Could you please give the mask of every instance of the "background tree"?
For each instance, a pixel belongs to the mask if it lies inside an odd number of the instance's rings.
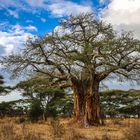
[[[45,35],[45,37],[39,37],[29,38],[24,49],[17,54],[12,54],[2,59],[1,62],[5,67],[8,70],[12,71],[13,76],[21,75],[24,72],[28,73],[32,73],[35,71],[43,73],[52,78],[52,83],[59,82],[61,87],[63,85],[63,81],[66,81],[72,88],[74,96],[74,112],[77,122],[82,122],[85,126],[97,124],[100,124],[100,103],[99,86],[101,82],[105,79],[110,78],[115,78],[119,80],[134,80],[138,82],[140,79],[140,41],[132,37],[130,33],[125,32],[118,34],[115,32],[110,24],[106,24],[98,19],[91,13],[86,14],[81,14],[77,16],[69,16],[66,20],[62,20],[59,26],[59,30],[54,29],[51,33]]]
[[[140,115],[140,90],[128,90],[130,91],[125,92],[127,91],[124,91],[124,95],[122,95],[122,99],[121,102],[122,106],[120,105],[121,106],[118,110],[120,114],[123,114],[127,116],[133,116],[133,117],[137,116],[139,119]]]
[[[4,95],[4,94],[8,93],[9,89],[12,89],[8,86],[3,85],[5,84],[4,79],[2,75],[0,75],[0,95]]]
[[[43,108],[42,108],[40,100],[36,99],[34,99],[33,101],[32,99],[30,106],[29,105],[28,115],[30,119],[30,120],[34,122],[34,121],[38,121],[42,116],[43,112]]]
[[[11,116],[9,117],[14,117],[15,115],[15,117],[23,115],[22,116],[26,113],[25,110],[26,112],[25,107],[28,105],[27,104],[26,100],[20,100],[22,99],[18,100],[5,102],[1,102],[0,105],[0,117]],[[25,103],[26,105],[24,105]]]
[[[140,108],[140,91],[138,90],[131,90],[127,91],[119,90],[110,90],[106,91],[103,91],[99,94],[101,94],[101,106],[103,111],[105,115],[109,115],[111,117],[119,116],[126,117],[130,117],[132,115],[134,118],[137,115],[139,118]]]
[[[22,94],[25,98],[28,98],[31,110],[32,110],[30,114],[31,114],[32,117],[32,113],[34,114],[36,110],[38,112],[39,107],[41,110],[43,110],[39,113],[42,113],[44,119],[49,116],[54,117],[63,113],[64,109],[64,105],[65,107],[67,106],[68,108],[68,105],[66,105],[66,102],[69,102],[70,99],[67,97],[70,96],[65,94],[64,89],[60,89],[57,85],[54,86],[53,84],[51,87],[50,83],[50,79],[49,79],[45,77],[44,79],[44,74],[38,74],[34,76],[33,75],[30,79],[23,81],[22,81],[16,85],[15,89],[18,89]],[[37,118],[40,117],[38,113]],[[39,106],[38,108],[37,105]]]

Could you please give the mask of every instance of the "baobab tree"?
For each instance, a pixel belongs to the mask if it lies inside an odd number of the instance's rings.
[[[61,21],[60,25],[55,28],[52,32],[47,34],[43,37],[37,37],[29,38],[24,49],[17,54],[12,54],[3,58],[1,62],[5,67],[6,69],[11,71],[14,76],[21,75],[25,72],[31,73],[36,72],[40,72],[45,74],[53,79],[52,82],[55,83],[55,82],[60,83],[60,87],[65,83],[71,87],[73,91],[74,101],[74,115],[77,121],[82,123],[85,126],[91,125],[100,124],[100,103],[99,86],[101,82],[105,79],[110,78],[117,78],[123,80],[133,80],[138,82],[140,79],[140,41],[134,38],[130,33],[124,32],[117,34],[113,29],[111,25],[97,19],[92,12],[75,16],[70,16],[66,19]]]

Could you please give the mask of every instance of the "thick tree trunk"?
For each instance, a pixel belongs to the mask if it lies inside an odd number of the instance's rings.
[[[85,97],[85,109],[84,120],[84,124],[85,126],[94,125],[99,125],[101,123],[100,112],[100,103],[99,88],[99,83],[96,81],[95,81],[92,83],[91,84],[88,91],[87,92],[87,93]]]
[[[90,126],[91,125],[99,125],[101,123],[100,112],[100,100],[99,93],[99,82],[95,81],[91,84],[87,85],[83,82],[83,83],[78,81],[77,83],[73,83],[74,99],[74,114],[76,119],[79,124],[79,122],[81,123],[86,127]]]
[[[77,82],[73,87],[74,94],[73,92],[74,100],[74,115],[77,122],[81,122],[83,118],[84,114],[84,93],[85,95],[83,88],[80,84],[80,82]]]

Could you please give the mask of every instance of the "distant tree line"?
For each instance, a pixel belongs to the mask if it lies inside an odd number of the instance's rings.
[[[16,94],[22,93],[23,99],[20,99],[15,101],[5,102],[1,102],[0,105],[0,115],[1,117],[8,116],[14,117],[15,116],[20,116],[24,115],[30,118],[31,120],[36,121],[39,119],[43,119],[46,120],[48,116],[49,117],[66,116],[70,116],[72,115],[73,107],[73,101],[72,94],[68,93],[66,90],[66,89],[61,88],[60,89],[58,85],[52,86],[49,85],[49,79],[44,78],[43,75],[36,75],[38,76],[33,76],[33,77],[27,80],[19,82],[15,87],[11,88],[11,90],[16,90],[14,91],[18,93]]]
[[[140,119],[140,90],[131,90],[127,91],[119,90],[107,90],[109,91],[105,91],[101,92],[101,107],[102,111],[106,116],[111,117],[139,117]]]

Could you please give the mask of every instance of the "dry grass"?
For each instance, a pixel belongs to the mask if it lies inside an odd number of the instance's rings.
[[[19,127],[12,123],[3,123],[5,124],[1,125],[0,130],[0,140],[42,140],[44,139],[40,137],[42,136],[38,133],[34,133],[28,130],[25,126],[26,125],[23,125]]]
[[[123,132],[124,134],[125,140],[140,140],[140,122],[134,121],[133,124],[130,124],[132,125]]]
[[[63,136],[65,133],[65,129],[63,125],[62,125],[58,119],[54,119],[50,121],[51,130],[52,138],[52,139],[61,138],[59,139],[63,138]]]
[[[51,119],[45,122],[44,121],[36,123],[30,123],[26,121],[24,122],[17,122],[17,118],[6,118],[4,119],[0,119],[0,140],[139,140],[140,138],[140,119],[131,119],[119,120],[121,119],[113,120],[106,120],[106,125],[104,126],[85,128],[80,128],[74,124],[72,124],[72,120],[70,119],[64,118],[66,119],[53,120]]]
[[[64,136],[64,140],[89,140],[87,138],[75,129],[73,128],[68,128]]]

